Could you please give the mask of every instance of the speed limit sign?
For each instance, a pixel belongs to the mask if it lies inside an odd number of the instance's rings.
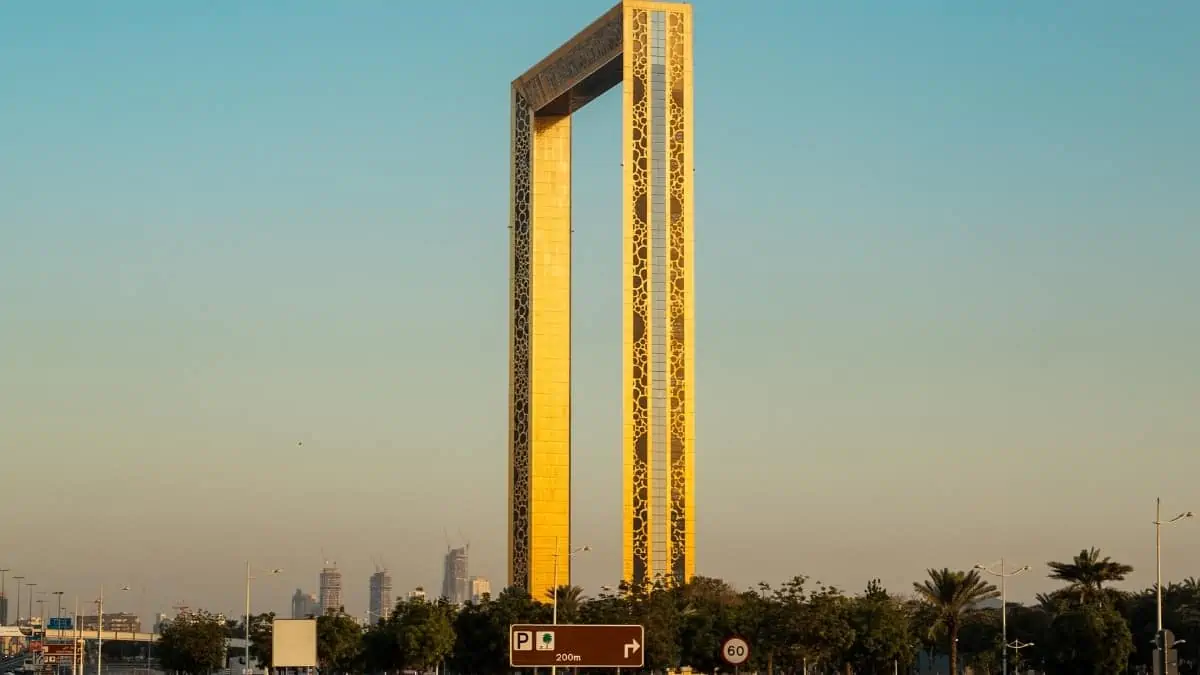
[[[738,666],[746,662],[750,654],[750,648],[747,642],[743,639],[739,637],[730,637],[725,639],[721,646],[721,658],[729,665],[734,666]]]

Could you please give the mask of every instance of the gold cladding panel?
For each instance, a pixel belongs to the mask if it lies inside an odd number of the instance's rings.
[[[571,228],[571,117],[534,117],[533,141],[531,330],[532,334],[531,425],[530,591],[535,599],[545,599],[545,592],[554,585],[555,544],[570,546],[570,482]],[[566,555],[559,557],[558,584],[570,583]]]
[[[682,582],[695,575],[694,506],[694,313],[693,277],[694,220],[693,215],[692,34],[691,6],[667,13],[666,34],[667,59],[668,185],[668,248],[669,412],[670,474],[669,514],[670,528],[670,569],[665,571]]]
[[[509,557],[508,580],[510,585],[527,586],[529,566],[530,424],[530,348],[531,228],[532,110],[521,92],[515,88],[512,92],[511,147],[511,187],[510,223],[511,237],[510,266],[510,348],[509,464]]]

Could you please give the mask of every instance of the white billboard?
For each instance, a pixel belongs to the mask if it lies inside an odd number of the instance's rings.
[[[317,668],[316,627],[317,621],[313,619],[274,619],[272,626],[272,668]]]

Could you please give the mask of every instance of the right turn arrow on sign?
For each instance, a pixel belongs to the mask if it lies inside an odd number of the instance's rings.
[[[640,647],[639,641],[635,638],[624,645],[624,656],[627,660],[632,655],[637,653]]]

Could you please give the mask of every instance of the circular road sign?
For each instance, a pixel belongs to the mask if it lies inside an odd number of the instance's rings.
[[[737,666],[745,662],[749,658],[750,652],[750,648],[747,642],[743,639],[739,637],[729,637],[722,642],[721,649],[721,657],[728,665]]]

